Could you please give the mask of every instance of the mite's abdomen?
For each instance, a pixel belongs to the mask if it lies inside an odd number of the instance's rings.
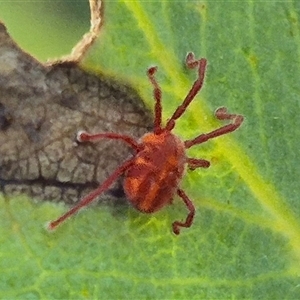
[[[170,203],[184,172],[184,165],[186,160],[183,143],[175,136],[169,133],[169,132],[158,135],[150,133],[141,138],[145,146],[143,150],[136,155],[135,163],[127,170],[124,181],[124,189],[128,199],[136,209],[146,213],[151,213],[156,211]]]

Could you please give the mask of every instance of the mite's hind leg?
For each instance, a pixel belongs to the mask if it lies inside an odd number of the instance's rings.
[[[187,207],[189,211],[185,221],[183,222],[177,221],[173,222],[172,227],[173,227],[173,231],[177,236],[180,232],[180,227],[184,227],[187,228],[191,226],[192,225],[195,213],[195,208],[192,202],[184,192],[183,190],[179,189],[177,191],[178,196],[181,197]]]

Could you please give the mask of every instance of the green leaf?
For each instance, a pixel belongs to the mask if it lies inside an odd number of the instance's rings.
[[[105,21],[99,42],[85,62],[86,68],[118,78],[131,84],[138,90],[149,107],[153,106],[152,88],[146,76],[146,69],[153,64],[159,67],[157,76],[163,91],[164,120],[168,118],[187,93],[196,77],[195,71],[185,68],[184,61],[187,52],[193,51],[197,57],[206,57],[209,63],[204,87],[176,127],[176,133],[186,139],[222,126],[212,114],[217,107],[226,106],[230,112],[244,114],[244,125],[236,132],[194,148],[188,153],[192,156],[211,160],[211,168],[187,173],[181,185],[198,209],[193,227],[182,231],[178,237],[171,234],[171,223],[186,216],[185,205],[176,198],[173,205],[153,215],[144,215],[131,208],[93,207],[85,210],[51,234],[42,228],[46,222],[60,215],[67,208],[47,203],[37,204],[23,197],[1,201],[0,217],[0,298],[30,298],[173,299],[239,299],[243,298],[262,299],[299,299],[300,253],[300,216],[299,184],[300,170],[298,166],[300,117],[298,117],[300,93],[299,22],[300,2],[258,2],[132,1],[106,1],[105,6]],[[73,29],[74,25],[66,29],[66,37]]]

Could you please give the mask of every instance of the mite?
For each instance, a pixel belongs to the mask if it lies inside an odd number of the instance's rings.
[[[153,132],[146,133],[138,142],[129,136],[112,133],[100,133],[92,134],[82,131],[78,132],[77,137],[78,142],[82,143],[87,142],[94,142],[104,138],[121,140],[133,148],[135,154],[115,170],[100,186],[85,197],[74,207],[57,219],[48,224],[48,228],[52,230],[82,208],[86,206],[93,201],[111,185],[120,175],[124,173],[124,190],[128,200],[136,209],[144,213],[153,213],[159,210],[163,207],[172,203],[173,197],[177,194],[185,204],[188,210],[188,213],[184,221],[174,221],[172,225],[173,231],[178,236],[182,227],[188,228],[192,225],[195,213],[195,207],[184,191],[179,186],[180,181],[184,173],[185,166],[192,170],[199,168],[207,168],[211,165],[208,160],[187,157],[186,153],[186,149],[222,135],[232,132],[239,128],[243,121],[242,115],[228,113],[226,108],[222,107],[216,110],[215,115],[217,119],[230,121],[230,123],[208,133],[200,135],[192,139],[183,141],[177,136],[172,133],[174,127],[176,122],[184,113],[203,85],[207,61],[203,58],[197,60],[192,52],[187,54],[186,61],[187,68],[197,69],[198,76],[192,87],[180,106],[176,110],[163,127],[162,122],[162,117],[161,90],[155,78],[157,67],[153,67],[149,68],[147,73],[154,90],[155,107],[154,111],[155,115]]]

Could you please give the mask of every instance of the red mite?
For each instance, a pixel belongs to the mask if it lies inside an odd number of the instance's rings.
[[[209,133],[200,135],[193,139],[189,140],[183,141],[172,133],[176,120],[180,118],[199,91],[203,84],[207,60],[203,58],[196,60],[193,53],[188,53],[186,60],[186,64],[188,68],[196,68],[198,72],[198,77],[182,104],[178,107],[166,124],[162,126],[161,90],[154,76],[158,67],[152,67],[148,69],[148,77],[154,89],[155,107],[155,111],[154,130],[144,135],[140,141],[136,141],[131,137],[114,133],[106,133],[90,134],[82,131],[78,132],[77,138],[78,142],[87,142],[96,141],[103,138],[116,139],[122,140],[134,149],[136,154],[121,165],[96,189],[81,200],[78,204],[56,220],[49,223],[48,228],[51,230],[55,229],[59,224],[93,201],[102,193],[109,188],[112,183],[123,173],[125,173],[124,188],[127,198],[137,210],[146,213],[152,213],[158,211],[164,206],[171,204],[173,196],[176,194],[183,200],[189,212],[185,221],[174,221],[172,225],[174,234],[179,235],[181,227],[189,227],[192,225],[195,213],[195,207],[183,190],[178,187],[184,172],[186,163],[189,169],[194,170],[199,167],[206,168],[210,167],[210,162],[204,159],[190,158],[186,156],[185,150],[213,138],[235,131],[243,123],[243,115],[229,114],[226,108],[222,107],[216,110],[215,115],[219,120],[229,120],[232,122]]]

